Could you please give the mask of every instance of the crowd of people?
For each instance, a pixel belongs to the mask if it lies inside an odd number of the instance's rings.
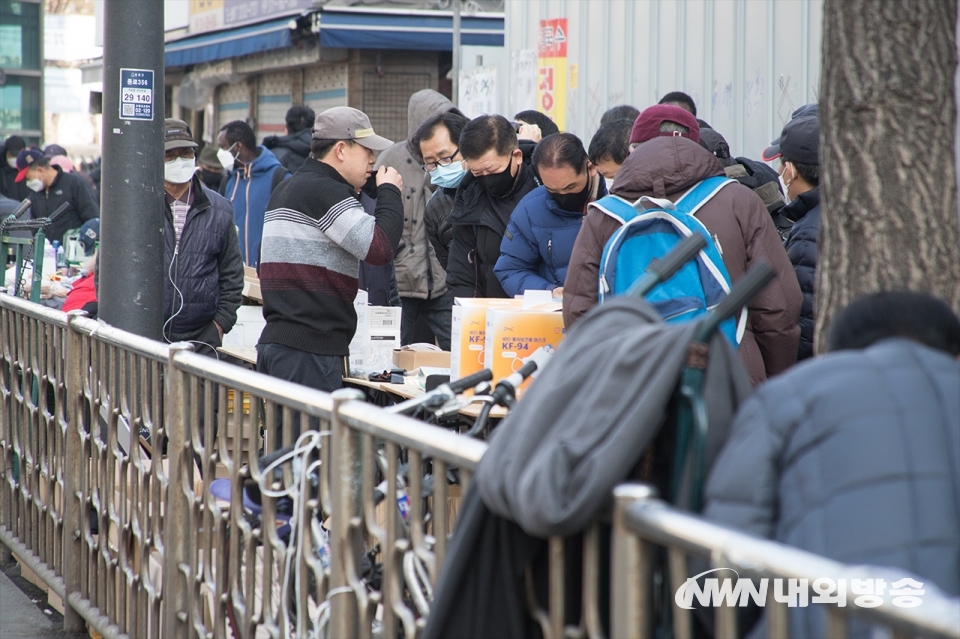
[[[758,159],[733,155],[723,135],[699,117],[691,96],[675,91],[643,110],[624,105],[606,111],[588,143],[536,111],[468,118],[444,96],[427,88],[409,98],[407,139],[394,142],[377,135],[366,113],[340,106],[317,114],[302,105],[289,109],[286,135],[266,137],[259,146],[250,124],[236,120],[221,127],[215,146],[200,147],[185,121],[165,121],[164,339],[191,342],[211,356],[237,320],[245,265],[258,269],[266,324],[258,344],[258,371],[325,391],[341,388],[344,359],[356,330],[355,296],[363,287],[374,303],[402,306],[401,343],[428,341],[449,350],[455,297],[514,297],[530,290],[548,290],[561,304],[568,331],[599,302],[603,253],[625,221],[598,202],[610,194],[632,204],[645,199],[668,207],[707,179],[728,178],[694,213],[712,239],[733,285],[755,264],[765,261],[776,273],[770,284],[749,302],[736,350],[755,392],[742,406],[709,478],[705,516],[845,561],[891,565],[931,581],[949,594],[960,595],[960,471],[947,452],[960,450],[960,324],[953,309],[921,293],[879,293],[854,302],[834,323],[827,354],[814,359],[815,294],[820,214],[819,112],[815,104],[800,107]],[[44,217],[66,201],[70,210],[49,229],[50,238],[79,227],[91,254],[100,229],[96,180],[73,171],[61,148],[31,149],[15,135],[4,142],[0,194],[14,202],[30,198],[33,217]],[[74,286],[83,296],[66,306],[96,312],[93,264]]]

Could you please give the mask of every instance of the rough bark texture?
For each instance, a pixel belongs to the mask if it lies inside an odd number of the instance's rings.
[[[956,101],[955,96],[957,0],[825,0],[823,10],[821,118],[822,221],[818,267],[816,341],[818,352],[824,349],[828,326],[838,310],[860,295],[881,290],[906,289],[928,291],[946,300],[955,310],[960,308],[960,251],[955,164]]]

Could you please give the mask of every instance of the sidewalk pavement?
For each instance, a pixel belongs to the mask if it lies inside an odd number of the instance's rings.
[[[88,639],[89,635],[85,633],[75,633],[63,632],[62,617],[46,604],[45,594],[20,576],[20,567],[16,564],[0,565],[0,639]]]

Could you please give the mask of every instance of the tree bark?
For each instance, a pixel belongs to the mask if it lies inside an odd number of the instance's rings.
[[[859,295],[884,290],[913,290],[930,292],[960,309],[960,251],[955,164],[956,106],[954,76],[957,69],[957,0],[825,0],[823,8],[822,83],[820,96],[822,213],[816,301],[816,351],[824,351],[830,323],[838,311]]]

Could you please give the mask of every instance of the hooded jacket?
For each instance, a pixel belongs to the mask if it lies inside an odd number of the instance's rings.
[[[165,203],[164,216],[164,337],[172,342],[196,339],[212,321],[216,321],[227,334],[236,323],[237,311],[242,302],[243,272],[230,204],[221,196],[203,186],[198,174],[192,177],[194,200],[188,212],[178,243],[176,238],[171,207]]]
[[[705,518],[849,564],[865,564],[895,568],[915,574],[920,581],[933,582],[949,596],[960,596],[960,392],[960,362],[944,353],[905,339],[886,339],[864,350],[837,352],[804,363],[758,389],[739,410],[727,442],[707,478]],[[811,637],[822,633],[822,627],[810,626],[812,610],[791,609],[791,637]]]
[[[282,136],[269,136],[263,140],[263,146],[270,150],[281,164],[291,173],[295,173],[303,164],[311,152],[312,128],[307,128],[297,132]]]
[[[430,88],[413,93],[408,104],[408,139],[395,144],[381,153],[375,167],[386,166],[396,169],[402,175],[404,187],[403,194],[404,222],[402,239],[395,260],[397,282],[401,297],[425,299],[436,298],[446,292],[446,274],[429,239],[424,216],[426,205],[433,191],[429,175],[421,169],[422,160],[418,149],[413,145],[412,138],[419,126],[431,117],[450,111],[460,113],[446,97]]]
[[[775,270],[776,278],[748,304],[748,323],[738,351],[747,368],[751,380],[755,385],[786,369],[796,362],[800,328],[797,324],[802,302],[802,295],[794,272],[773,222],[762,201],[746,186],[735,182],[725,187],[695,214],[714,237],[721,251],[728,274],[734,283],[757,261],[766,261]],[[682,137],[659,137],[644,143],[628,156],[617,175],[612,193],[632,202],[643,196],[677,199],[692,186],[705,178],[725,175],[724,168],[718,159],[697,143]],[[564,319],[568,328],[597,302],[599,263],[606,243],[621,225],[616,221],[591,205],[573,250],[564,289]]]
[[[65,172],[58,166],[50,166],[57,171],[57,176],[49,188],[39,192],[31,192],[30,197],[32,204],[30,215],[33,220],[51,216],[65,201],[72,206],[47,228],[46,235],[47,239],[61,241],[63,236],[67,231],[78,228],[85,222],[100,217],[100,206],[91,189],[83,179],[75,175]]]
[[[454,292],[455,297],[507,297],[493,270],[500,256],[500,247],[513,211],[521,200],[538,186],[539,182],[532,167],[525,161],[522,162],[512,191],[505,197],[494,197],[487,192],[481,181],[468,172],[464,177],[458,189],[453,209],[448,218],[448,223],[454,228],[448,261],[447,284]]]
[[[540,186],[524,197],[513,211],[501,244],[501,254],[494,269],[496,275],[507,296],[521,295],[525,290],[552,290],[563,285],[574,243],[584,218],[584,211],[570,211],[563,209],[547,191],[545,186]],[[603,178],[598,175],[595,179],[597,190],[595,199],[607,195]]]
[[[275,170],[282,165],[273,153],[264,146],[257,146],[261,154],[249,164],[229,172],[225,177],[220,193],[233,204],[234,220],[238,229],[240,249],[244,264],[254,266],[258,265],[264,217],[273,188]],[[290,178],[289,173],[284,179]]]
[[[784,246],[795,271],[804,298],[799,319],[800,331],[800,339],[798,361],[812,357],[814,349],[814,298],[818,252],[818,235],[821,217],[820,210],[820,186],[800,195],[779,211],[794,223]]]

